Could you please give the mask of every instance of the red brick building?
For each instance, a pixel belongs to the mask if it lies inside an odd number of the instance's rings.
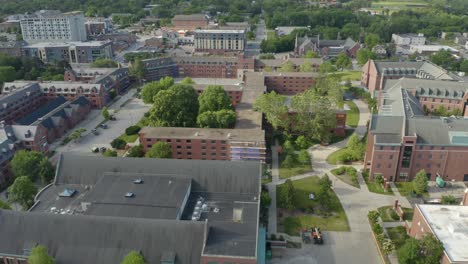
[[[464,165],[468,159],[468,120],[457,117],[433,117],[427,116],[418,98],[413,94],[410,86],[406,86],[407,82],[403,79],[393,84],[389,81],[389,87],[382,96],[379,109],[379,114],[373,116],[370,121],[367,146],[364,167],[370,170],[371,179],[379,174],[389,181],[411,181],[417,172],[423,169],[426,171],[428,179],[434,181],[438,175],[445,180],[468,181],[468,167]],[[452,87],[453,82],[448,82],[443,87],[448,90],[457,91],[456,87]],[[418,89],[424,87],[424,83],[429,81],[420,81]]]
[[[2,89],[2,93],[0,96],[0,121],[3,121],[7,124],[11,124],[15,120],[23,117],[39,107],[44,104],[47,100],[37,85],[32,84],[26,85],[22,83],[6,83]]]
[[[426,235],[430,234],[435,236],[444,245],[444,251],[441,260],[442,264],[468,263],[468,257],[466,254],[466,246],[467,244],[466,235],[468,231],[468,226],[466,223],[466,218],[468,215],[468,206],[446,205],[415,204],[413,220],[409,230],[409,234],[417,239],[420,239]]]
[[[319,58],[309,58],[311,59],[303,58],[288,58],[286,59],[259,59],[255,61],[255,71],[263,71],[266,69],[270,69],[273,71],[278,71],[286,63],[292,63],[296,72],[300,71],[302,65],[306,63],[310,64],[314,72],[318,72],[320,66],[323,62],[323,59]]]
[[[257,160],[264,161],[266,148],[265,143],[264,131],[255,129],[220,129],[198,128],[166,127],[144,127],[140,132],[140,141],[146,153],[157,141],[166,142],[172,146],[172,158],[177,159],[217,160]]]
[[[382,61],[369,60],[362,68],[361,85],[368,89],[372,96],[374,96],[374,91],[379,91],[384,87],[386,80],[405,78],[411,78],[437,80],[458,80],[457,76],[451,74],[442,68],[429,62],[418,62],[408,61],[404,62]]]
[[[232,106],[235,107],[239,104],[242,98],[243,91],[243,87],[242,86],[234,85],[219,85],[222,86],[228,95],[230,97]],[[203,92],[209,85],[203,84],[194,84],[193,86],[195,90],[196,90],[198,95],[201,95]]]
[[[190,15],[175,15],[172,19],[172,25],[177,29],[193,30],[195,29],[202,28],[206,28],[208,25],[209,21],[204,14],[194,14]]]
[[[282,73],[274,72],[265,72],[263,73],[265,80],[265,86],[267,87],[267,91],[274,91],[279,94],[288,95],[293,95],[304,92],[308,90],[315,85],[316,79],[319,75],[315,73],[289,72]]]

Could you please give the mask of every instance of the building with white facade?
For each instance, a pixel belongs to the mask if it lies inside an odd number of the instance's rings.
[[[195,51],[202,52],[217,53],[215,54],[230,52],[240,52],[245,49],[246,39],[246,35],[244,30],[196,30],[194,35],[194,39]]]
[[[392,34],[392,41],[397,45],[424,45],[426,41],[426,37],[423,36],[425,35],[420,33],[418,34],[414,34],[408,33],[410,34]]]
[[[20,18],[20,24],[24,40],[31,43],[44,42],[84,41],[86,41],[87,37],[85,27],[85,19],[83,13],[78,11],[74,12],[62,13],[55,10],[42,10],[33,14]]]

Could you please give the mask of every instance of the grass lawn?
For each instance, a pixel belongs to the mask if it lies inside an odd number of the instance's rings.
[[[346,146],[345,148],[338,150],[332,153],[328,156],[326,160],[327,160],[327,163],[332,164],[337,164],[338,161],[337,160],[338,158],[342,153],[347,151],[347,150]]]
[[[399,221],[399,217],[398,217],[395,212],[395,218],[392,218],[391,213],[392,215],[393,210],[393,206],[384,206],[377,209],[383,222],[392,222]],[[402,220],[406,220],[411,221],[413,217],[413,209],[411,208],[402,208],[404,213],[404,219]]]
[[[350,79],[352,81],[360,81],[361,79],[362,72],[360,71],[344,71],[342,72],[338,72],[330,73],[338,77],[343,81],[345,81],[348,79]]]
[[[370,182],[368,173],[364,172],[365,173],[362,173],[364,179],[367,185],[370,192],[379,193],[377,194],[393,195],[393,192],[390,187],[389,187],[387,192],[385,192],[383,187],[379,184],[373,181],[371,181]]]
[[[417,196],[414,192],[413,194],[413,187],[412,182],[395,182],[395,184],[398,189],[398,190],[402,196],[412,197],[416,197]],[[428,197],[428,193],[427,192],[423,194],[422,197]]]
[[[397,250],[401,248],[405,242],[409,237],[406,232],[405,228],[403,226],[399,226],[397,227],[387,228],[387,232],[389,237],[393,242],[395,245],[395,247]]]
[[[276,38],[275,30],[267,30],[267,39],[272,39]]]
[[[290,168],[279,167],[279,178],[283,179],[292,177],[297,175],[304,174],[308,172],[312,171],[312,169],[310,165],[305,165],[307,166],[301,166]]]
[[[126,135],[125,133],[118,137],[121,139],[127,142],[127,143],[131,143],[135,142],[138,137],[138,134],[130,135]]]
[[[317,226],[324,230],[333,231],[349,231],[349,227],[347,217],[339,200],[335,193],[331,191],[332,204],[334,204],[334,209],[328,217],[316,214],[309,214],[304,211],[316,210],[314,209],[320,204],[315,200],[309,200],[308,196],[311,192],[317,194],[319,190],[319,184],[318,186],[319,177],[310,177],[305,179],[294,181],[293,184],[295,191],[293,202],[297,210],[290,212],[286,215],[279,217],[279,228],[289,235],[299,235],[299,230],[308,227]],[[282,187],[280,184],[277,189]]]
[[[359,110],[355,103],[352,101],[348,101],[345,103],[349,106],[350,110],[346,111],[346,125],[350,126],[351,127],[357,127],[359,120]]]
[[[360,186],[357,180],[357,178],[353,178],[350,176],[345,172],[341,174],[338,174],[339,170],[338,168],[331,170],[331,173],[341,180],[342,181],[354,187],[359,188],[360,188]]]

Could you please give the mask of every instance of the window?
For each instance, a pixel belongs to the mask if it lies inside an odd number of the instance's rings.
[[[379,162],[376,167],[379,168],[381,168],[381,164]]]
[[[378,155],[378,159],[382,159],[382,155]]]
[[[432,159],[432,154],[429,154],[428,157],[430,159]]]
[[[191,146],[188,146],[185,148],[190,149],[191,149]]]
[[[399,178],[400,180],[407,181],[408,177],[408,173],[400,173]]]
[[[382,150],[385,148],[382,146],[380,146],[379,149]]]
[[[402,167],[405,168],[409,168],[410,166],[411,159],[412,153],[412,146],[405,146],[404,149],[402,161]]]
[[[389,159],[393,159],[393,154],[391,154],[390,156],[389,154]]]

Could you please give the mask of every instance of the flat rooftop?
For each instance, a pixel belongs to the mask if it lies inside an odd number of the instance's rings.
[[[237,140],[246,141],[264,141],[264,131],[260,130],[242,129],[224,129],[202,128],[195,128],[173,127],[145,127],[140,130],[140,134],[144,134],[146,138],[159,138],[192,139],[224,140],[229,141],[239,141]]]
[[[225,91],[242,91],[243,89],[243,87],[239,85],[225,85],[217,84],[221,86],[222,86]],[[195,90],[205,90],[210,84],[209,84],[195,84],[191,86],[193,86]],[[213,84],[211,84],[211,85],[215,85]]]
[[[438,205],[418,204],[417,206],[420,210],[436,237],[443,243],[445,251],[451,262],[464,263],[468,262],[468,206],[444,205]]]
[[[42,42],[31,44],[24,47],[27,48],[37,48],[58,47],[66,47],[70,46],[87,47],[98,47],[109,44],[111,42],[109,41],[88,41],[84,42],[73,41],[69,42]]]
[[[195,33],[202,33],[219,34],[241,34],[245,33],[245,30],[227,29],[219,30],[221,29],[207,29],[205,30],[195,30]]]

